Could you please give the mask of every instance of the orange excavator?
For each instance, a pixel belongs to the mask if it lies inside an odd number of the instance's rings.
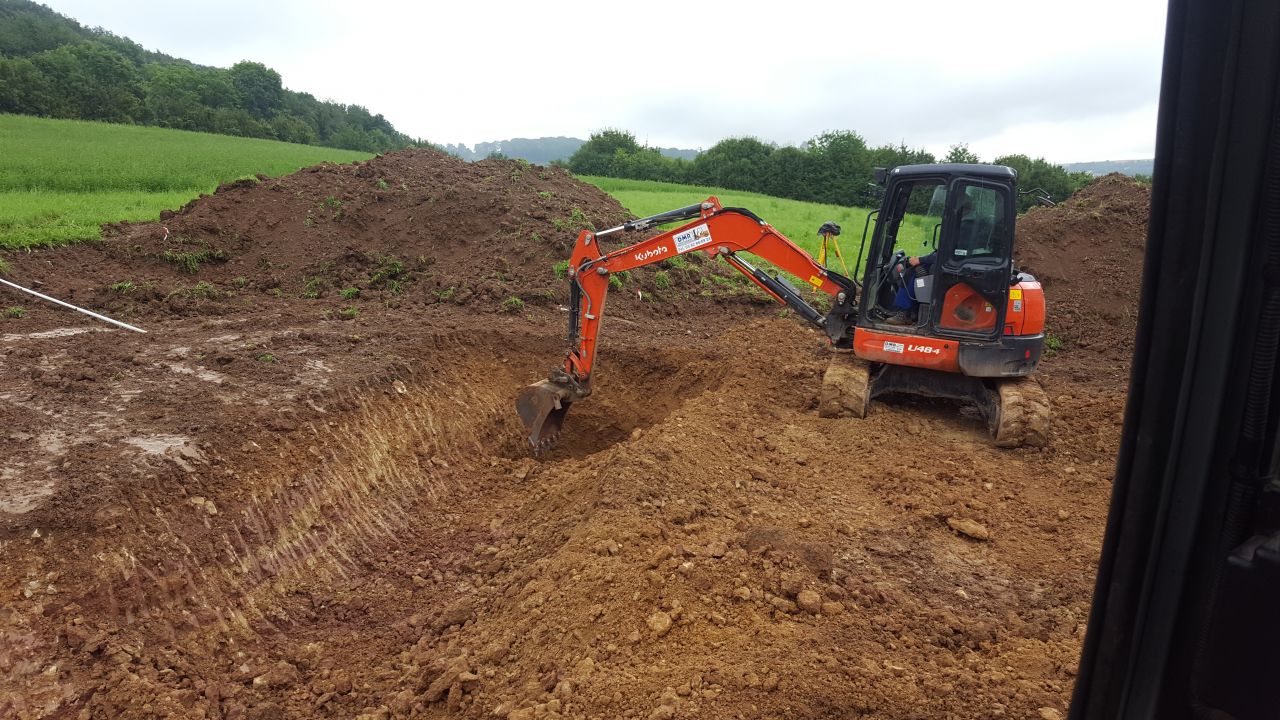
[[[837,353],[823,379],[818,411],[824,417],[865,417],[872,399],[885,393],[908,393],[969,401],[979,407],[999,447],[1045,444],[1050,412],[1045,394],[1031,377],[1044,346],[1045,301],[1037,280],[1015,269],[1012,260],[1017,196],[1015,170],[1002,166],[970,164],[930,164],[877,169],[877,182],[884,187],[881,207],[868,215],[854,268],[867,259],[861,283],[826,267],[750,210],[723,206],[716,198],[597,232],[583,231],[577,239],[569,264],[569,351],[562,367],[520,392],[516,408],[534,448],[544,448],[559,434],[570,406],[592,394],[593,367],[610,275],[698,251],[724,260],[768,294],[793,310],[804,322],[825,333]],[[813,307],[789,280],[749,264],[740,254],[753,254],[833,298],[826,314]],[[599,240],[620,232],[640,232],[682,220],[680,226],[621,249],[605,253]],[[833,222],[819,229],[827,240],[841,232]],[[875,222],[868,249],[867,234],[873,218]]]

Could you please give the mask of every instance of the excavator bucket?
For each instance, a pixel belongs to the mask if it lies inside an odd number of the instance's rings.
[[[559,433],[574,396],[572,390],[551,380],[544,380],[525,387],[517,397],[516,409],[526,431],[530,442],[535,449],[543,449],[551,444]]]

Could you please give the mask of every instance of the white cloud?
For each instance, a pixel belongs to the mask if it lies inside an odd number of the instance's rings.
[[[855,129],[874,144],[901,141],[942,153],[953,142],[967,142],[985,157],[1017,151],[1062,162],[1152,153],[1164,20],[1163,2],[1079,0],[1068,5],[1003,0],[974,3],[918,0],[889,4],[674,2],[448,3],[225,0],[215,4],[144,0],[49,0],[53,8],[88,25],[99,25],[154,49],[204,64],[226,66],[244,58],[262,62],[280,71],[287,87],[381,112],[404,132],[438,142],[475,142],[521,136],[585,135],[604,126],[622,127],[659,146],[706,147],[728,135],[753,135],[782,144],[796,144],[826,129]]]

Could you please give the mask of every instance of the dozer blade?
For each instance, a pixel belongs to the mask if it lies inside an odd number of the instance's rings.
[[[525,429],[529,433],[528,438],[533,447],[540,450],[549,446],[560,432],[565,417],[572,403],[573,392],[568,388],[549,380],[545,380],[528,386],[522,390],[517,398],[516,409]]]

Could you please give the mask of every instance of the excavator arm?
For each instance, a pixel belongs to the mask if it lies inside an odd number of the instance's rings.
[[[534,448],[545,447],[558,433],[571,403],[590,396],[592,372],[611,274],[657,263],[694,251],[723,258],[765,292],[792,309],[808,323],[827,332],[833,343],[847,344],[856,309],[857,283],[824,267],[802,249],[749,210],[723,207],[715,196],[705,202],[634,221],[600,232],[583,231],[576,241],[567,273],[570,287],[569,351],[562,367],[553,371],[548,379],[524,388],[517,400],[517,410]],[[825,316],[807,303],[796,288],[779,275],[770,275],[738,256],[739,252],[752,253],[835,298],[832,311]],[[607,253],[600,248],[599,239],[616,233],[638,231],[680,220],[692,220],[685,224],[629,246]]]

